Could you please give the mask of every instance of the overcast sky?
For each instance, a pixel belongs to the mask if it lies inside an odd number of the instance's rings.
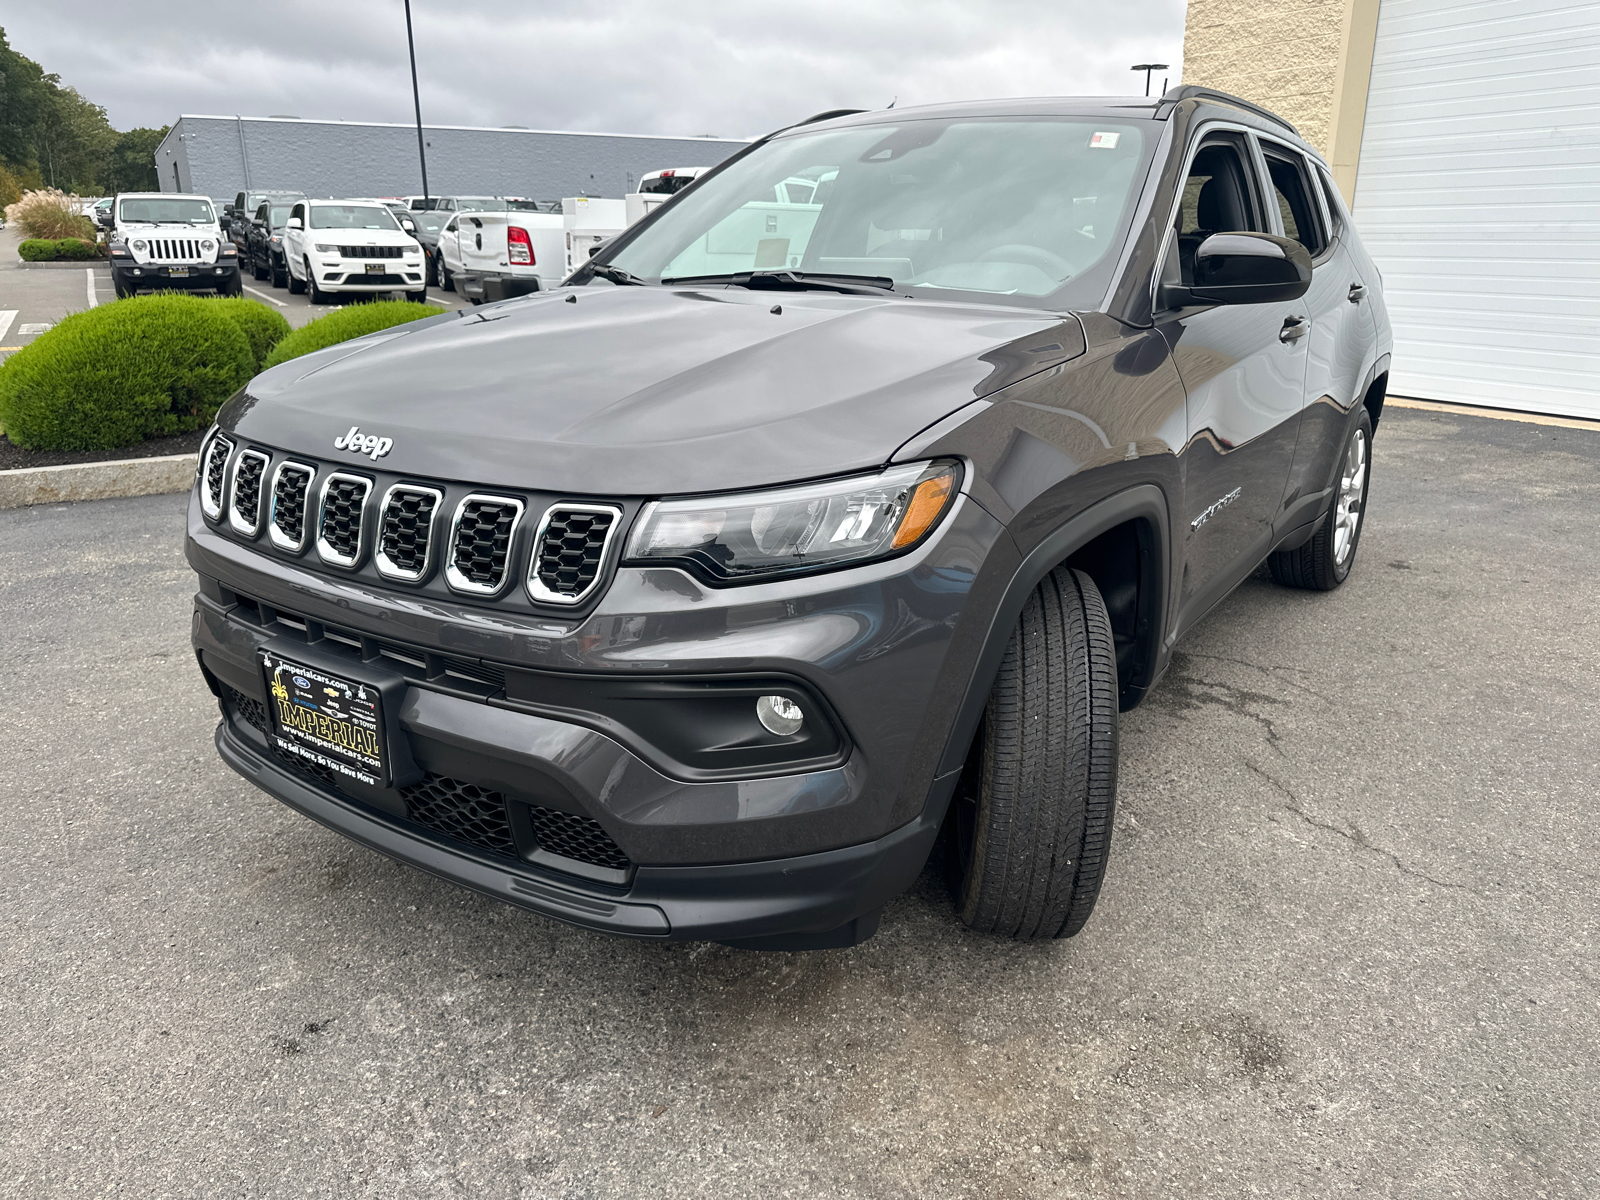
[[[1185,0],[786,0],[412,0],[424,121],[434,123],[681,135],[755,136],[827,108],[901,106],[958,99],[1024,95],[1143,94],[1143,76],[1128,71],[1132,62],[1169,62],[1172,84],[1178,83]],[[60,0],[3,5],[0,18],[11,45],[105,108],[116,128],[169,125],[181,112],[409,122],[413,119],[402,0],[269,0],[265,4],[148,0]]]

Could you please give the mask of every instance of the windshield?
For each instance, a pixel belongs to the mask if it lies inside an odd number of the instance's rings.
[[[1149,139],[1139,123],[1093,118],[954,118],[787,135],[761,146],[670,206],[613,254],[598,256],[648,281],[768,269],[888,277],[899,291],[935,295],[958,293],[973,299],[1004,297],[1085,304],[1103,294],[1145,164]]]
[[[419,228],[430,233],[436,233],[440,231],[448,218],[448,214],[427,210],[413,211],[409,216]]]
[[[271,229],[281,229],[285,224],[293,205],[286,204],[279,206],[271,206],[268,217],[268,224]]]
[[[215,219],[211,204],[204,199],[166,198],[132,198],[122,200],[119,207],[119,221],[131,223],[213,223]]]
[[[315,205],[310,208],[311,228],[336,229],[399,230],[399,226],[387,208],[377,205]]]
[[[456,202],[457,211],[487,211],[504,207],[492,197],[457,197]]]

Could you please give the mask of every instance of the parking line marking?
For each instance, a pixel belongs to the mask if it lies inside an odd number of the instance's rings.
[[[1384,406],[1389,406],[1448,414],[1472,416],[1557,427],[1600,431],[1600,421],[1547,415],[1513,410],[1489,408],[1444,402],[1420,400],[1387,395]]]
[[[0,340],[3,340],[7,335],[20,310],[0,310]]]
[[[97,306],[98,302],[95,281],[95,273],[93,268],[87,268],[86,272],[87,288],[87,303],[90,308]]]
[[[285,302],[281,301],[270,295],[262,292],[250,286],[241,284],[243,290],[280,307],[286,307]]]

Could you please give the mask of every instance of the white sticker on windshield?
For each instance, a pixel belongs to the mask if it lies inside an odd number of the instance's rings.
[[[1120,132],[1094,132],[1091,137],[1088,148],[1101,148],[1112,149],[1116,148],[1120,138]]]

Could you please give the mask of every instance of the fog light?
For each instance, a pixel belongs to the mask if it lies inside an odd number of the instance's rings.
[[[779,736],[788,736],[796,733],[804,726],[804,712],[797,703],[786,697],[775,695],[765,695],[758,698],[756,705],[757,716],[763,726],[770,732]]]

